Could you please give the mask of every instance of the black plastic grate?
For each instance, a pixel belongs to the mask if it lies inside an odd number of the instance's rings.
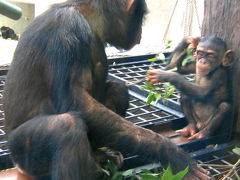
[[[0,169],[1,169],[9,167],[9,164],[12,164],[9,161],[9,152],[7,146],[6,135],[4,129],[4,115],[2,101],[3,93],[3,89],[5,82],[5,76],[0,76]]]
[[[227,175],[229,172],[238,161],[240,158],[240,156],[232,152],[232,148],[234,148],[235,147],[231,146],[222,151],[208,154],[203,158],[201,158],[198,160],[198,164],[199,164],[211,173],[216,179],[220,179]],[[230,179],[239,179],[240,175],[240,165],[238,164],[233,172],[227,176]]]
[[[0,142],[1,140],[0,145],[0,155],[4,153],[6,153],[5,146],[6,143],[5,138],[4,123],[4,115],[2,101],[3,92],[3,88],[5,83],[5,79],[4,77],[0,77]]]
[[[199,151],[201,155],[196,159],[198,159],[197,161],[199,165],[200,165],[211,173],[211,175],[215,177],[215,179],[223,179],[223,177],[230,180],[239,180],[240,174],[240,166],[239,162],[240,158],[240,154],[238,153],[234,153],[234,149],[236,148],[236,145],[240,145],[237,143],[230,143],[226,144],[216,145],[215,147],[206,149],[201,152]],[[208,153],[208,150],[213,152]],[[207,151],[206,154],[202,152]],[[233,171],[230,173],[228,172]]]
[[[142,100],[137,97],[134,96],[136,95],[134,92],[130,91],[130,98],[129,107],[127,111],[125,119],[130,121],[136,124],[136,125],[143,126],[151,124],[155,124],[166,123],[179,118],[179,117],[174,114],[174,111],[170,112],[168,112],[166,108],[164,111],[164,109],[151,105],[146,105],[145,102],[147,101]]]

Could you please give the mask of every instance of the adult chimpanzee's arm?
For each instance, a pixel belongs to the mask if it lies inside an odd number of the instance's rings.
[[[197,174],[193,174],[195,170],[201,176],[206,178],[206,176],[198,171],[195,163],[183,151],[167,139],[160,135],[150,130],[145,129],[137,126],[130,122],[124,119],[95,100],[88,92],[79,86],[76,86],[71,88],[74,98],[78,105],[81,109],[81,113],[87,124],[89,132],[89,138],[92,146],[99,147],[106,146],[124,153],[128,153],[132,154],[136,153],[149,162],[161,162],[165,168],[170,162],[172,168],[175,173],[180,170],[184,169],[186,166],[190,166],[190,171],[189,176],[198,176]]]

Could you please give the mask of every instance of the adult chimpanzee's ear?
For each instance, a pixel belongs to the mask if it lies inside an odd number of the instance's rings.
[[[127,0],[126,8],[127,12],[131,12],[133,8],[136,1],[137,0]]]
[[[231,66],[234,62],[234,54],[233,50],[227,50],[224,54],[222,61],[222,65],[225,67],[227,67]]]

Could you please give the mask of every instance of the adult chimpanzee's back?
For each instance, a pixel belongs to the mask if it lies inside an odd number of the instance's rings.
[[[161,162],[165,167],[170,163],[174,172],[184,169],[187,165],[191,167],[187,179],[199,176],[200,180],[207,178],[203,169],[197,168],[195,163],[180,149],[167,139],[149,130],[141,128],[127,121],[123,117],[128,106],[128,95],[126,85],[116,82],[107,82],[107,61],[104,48],[106,42],[127,50],[140,41],[142,20],[146,11],[145,0],[70,0],[64,3],[55,5],[33,21],[22,35],[15,53],[13,61],[7,77],[4,95],[4,108],[6,119],[5,123],[8,135],[9,146],[13,160],[20,169],[36,179],[73,180],[79,179],[92,180],[99,178],[97,171],[97,163],[94,155],[98,148],[104,146],[125,153],[136,153],[149,162]]]

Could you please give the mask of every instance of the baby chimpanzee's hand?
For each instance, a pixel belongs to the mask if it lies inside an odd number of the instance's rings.
[[[170,80],[170,76],[171,78],[175,73],[176,72],[171,72],[159,69],[155,69],[153,70],[149,70],[148,73],[148,78],[151,84],[153,84],[157,82],[166,82]]]

